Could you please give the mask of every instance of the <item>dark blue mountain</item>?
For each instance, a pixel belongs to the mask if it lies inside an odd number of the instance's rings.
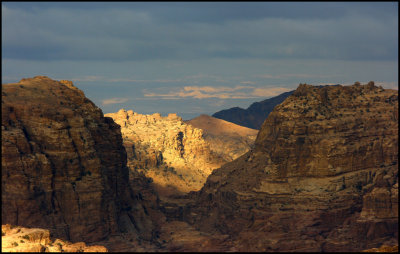
[[[277,105],[281,103],[290,95],[295,91],[286,92],[274,97],[258,102],[253,103],[246,109],[238,107],[234,107],[229,109],[223,110],[217,112],[212,115],[213,117],[221,119],[243,126],[250,128],[256,129],[260,129],[262,124],[272,110]]]

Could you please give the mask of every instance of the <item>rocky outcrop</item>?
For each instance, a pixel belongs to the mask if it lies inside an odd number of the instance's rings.
[[[364,252],[381,252],[379,253],[386,252],[391,252],[398,253],[399,249],[398,251],[398,245],[392,246],[382,245],[382,246],[378,248],[374,248],[366,250],[361,251]]]
[[[219,111],[211,115],[216,118],[220,119],[253,129],[260,130],[261,126],[264,121],[272,111],[275,106],[283,102],[287,97],[291,95],[294,91],[290,91],[281,94],[277,96],[258,102],[252,103],[247,109],[243,109],[239,107],[235,107],[228,109]]]
[[[277,106],[264,122],[256,140],[254,149],[237,159],[213,171],[201,191],[190,195],[195,201],[188,203],[181,216],[187,221],[203,231],[224,233],[231,236],[233,246],[239,251],[358,251],[385,245],[398,245],[398,92],[394,90],[386,90],[371,83],[365,85],[316,87],[302,83],[296,91],[281,104]]]
[[[88,246],[83,242],[79,242],[73,243],[66,241],[51,238],[49,230],[37,228],[26,228],[18,226],[13,226],[8,224],[6,225],[2,225],[2,252],[107,252],[107,248],[98,245]]]
[[[121,126],[121,131],[128,157],[128,165],[132,171],[137,171],[142,172],[148,177],[152,178],[161,195],[170,194],[182,193],[200,189],[203,185],[208,175],[216,168],[222,165],[225,161],[220,158],[210,150],[209,145],[203,138],[203,131],[183,122],[181,117],[173,114],[163,117],[158,113],[150,115],[145,115],[136,113],[131,110],[120,109],[117,113],[110,113],[105,115],[113,118],[115,122]]]
[[[211,151],[223,158],[227,163],[239,157],[247,152],[254,147],[254,142],[258,132],[258,130],[248,128],[206,115],[204,114],[185,122],[196,128],[202,129],[204,138],[210,145]]]
[[[44,76],[38,76],[33,78],[23,79],[18,83],[2,85],[2,223],[21,226],[48,229],[53,236],[65,240],[91,242],[105,239],[111,235],[123,232],[148,240],[152,238],[155,231],[155,227],[144,204],[141,194],[129,187],[141,184],[145,179],[139,176],[129,182],[129,173],[126,163],[126,153],[122,143],[120,127],[110,118],[104,117],[102,111],[84,96],[83,92],[77,88],[69,81],[56,81]]]

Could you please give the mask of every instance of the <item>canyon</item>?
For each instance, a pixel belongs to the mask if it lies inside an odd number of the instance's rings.
[[[375,86],[373,82],[363,85],[356,83],[351,86],[315,86],[302,84],[271,111],[258,131],[243,127],[206,115],[187,121],[174,114],[163,117],[159,114],[145,115],[122,109],[115,113],[105,114],[69,81],[56,81],[44,76],[36,76],[16,83],[2,85],[2,238],[8,240],[1,250],[64,251],[335,251],[359,251],[398,244],[398,91]]]
[[[120,126],[123,139],[123,144],[127,152],[128,166],[132,172],[141,172],[152,179],[155,189],[163,196],[167,196],[187,193],[191,191],[198,191],[204,184],[207,177],[215,169],[249,151],[258,131],[249,129],[208,116],[204,116],[185,122],[177,115],[172,113],[165,117],[157,113],[150,115],[143,115],[130,110],[121,109],[117,112],[105,114],[106,117],[110,117]],[[232,134],[227,130],[238,130]],[[214,123],[219,123],[218,129]]]

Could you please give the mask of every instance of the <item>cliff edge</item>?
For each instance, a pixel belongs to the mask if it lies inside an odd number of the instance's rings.
[[[20,226],[47,229],[54,236],[65,240],[91,242],[103,240],[114,234],[127,233],[137,237],[149,240],[153,237],[155,226],[149,216],[139,192],[130,189],[130,184],[137,185],[141,182],[130,183],[125,150],[123,146],[120,127],[110,118],[104,117],[102,111],[69,81],[55,81],[43,75],[24,79],[17,83],[2,85],[2,223]]]

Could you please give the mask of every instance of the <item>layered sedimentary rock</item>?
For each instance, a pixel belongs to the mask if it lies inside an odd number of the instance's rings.
[[[258,130],[248,128],[219,119],[204,114],[185,122],[196,128],[202,129],[204,138],[210,145],[210,150],[222,157],[225,161],[229,162],[239,157],[249,151],[254,146],[254,142],[258,132]]]
[[[128,155],[128,165],[132,171],[137,171],[144,172],[147,176],[152,178],[158,187],[171,188],[163,190],[160,194],[165,194],[175,190],[179,192],[186,192],[194,190],[199,190],[203,185],[207,176],[216,168],[226,162],[211,152],[209,145],[203,138],[202,130],[193,127],[183,122],[181,117],[173,114],[163,117],[158,113],[150,115],[145,115],[136,113],[131,110],[122,109],[116,113],[110,113],[105,115],[113,118],[116,123],[120,125],[125,147]]]
[[[238,251],[358,251],[385,245],[397,245],[398,227],[398,92],[394,90],[385,90],[371,82],[365,85],[315,87],[310,85],[303,84],[281,104],[276,107],[263,124],[256,140],[254,149],[236,160],[226,164],[213,172],[200,192],[190,194],[195,201],[188,204],[180,216],[200,229],[209,232],[213,231],[231,235],[232,244]]]
[[[154,226],[138,192],[131,189],[130,184],[134,186],[144,179],[138,176],[139,181],[129,183],[129,173],[126,163],[126,153],[122,143],[120,127],[110,118],[104,117],[102,111],[84,96],[83,92],[77,88],[69,81],[56,81],[44,76],[38,76],[33,78],[23,79],[18,83],[2,85],[2,223],[14,225],[47,229],[55,236],[65,240],[91,242],[102,240],[113,234],[124,232],[146,239],[151,239],[154,232]]]
[[[268,99],[258,102],[253,103],[246,109],[238,107],[234,107],[229,109],[222,110],[217,112],[212,115],[213,117],[237,124],[243,126],[250,128],[259,130],[264,121],[272,111],[276,105],[281,103],[290,95],[295,91],[289,91]]]

